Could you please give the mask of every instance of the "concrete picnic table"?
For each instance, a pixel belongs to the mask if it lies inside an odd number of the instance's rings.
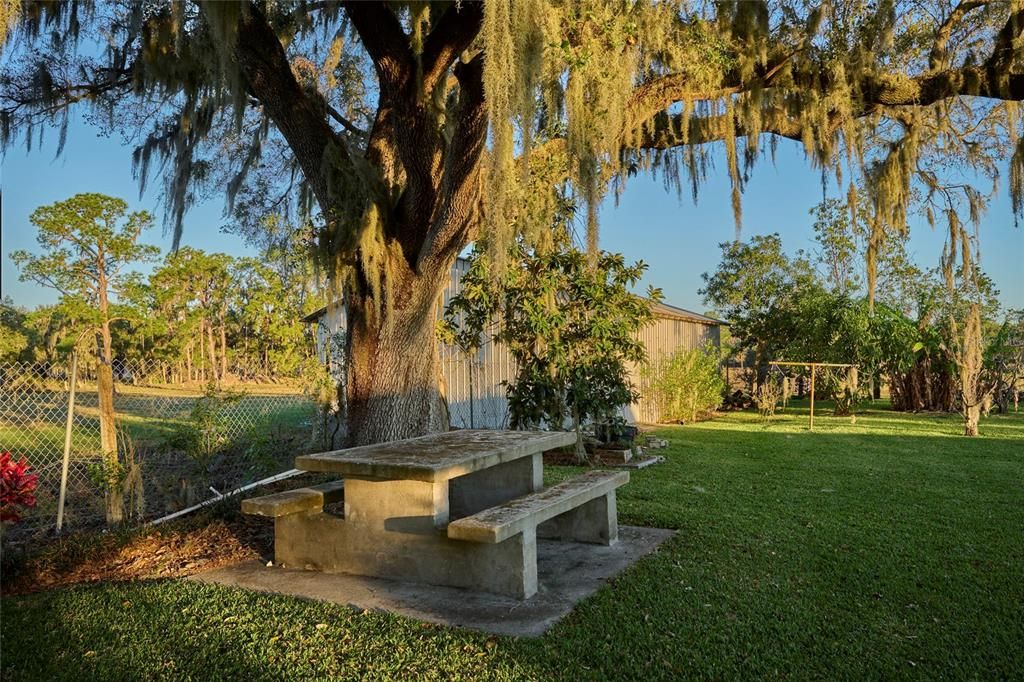
[[[526,598],[536,592],[536,536],[542,523],[541,536],[610,544],[617,538],[614,489],[629,480],[626,472],[593,472],[545,490],[543,486],[543,451],[573,444],[575,435],[567,432],[458,430],[387,443],[299,456],[295,468],[338,475],[345,480],[244,501],[243,512],[275,518],[275,562],[286,567],[384,577],[468,588]],[[324,512],[324,505],[343,500],[342,514]]]

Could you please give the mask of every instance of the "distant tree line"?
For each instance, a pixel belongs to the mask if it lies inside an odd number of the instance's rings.
[[[126,382],[144,365],[150,373],[149,379],[172,383],[273,379],[297,375],[302,365],[314,357],[314,342],[301,317],[322,305],[322,289],[309,259],[294,243],[302,238],[301,230],[280,224],[275,233],[287,232],[287,239],[267,239],[259,257],[238,257],[183,247],[166,255],[160,262],[157,248],[137,243],[142,232],[153,224],[147,212],[127,213],[124,201],[95,194],[83,194],[36,210],[31,219],[38,229],[38,252],[18,252],[11,254],[24,279],[58,290],[59,301],[30,310],[18,306],[8,296],[0,305],[0,362],[59,362],[76,344]],[[152,264],[145,276],[138,268]]]
[[[868,387],[888,386],[893,409],[911,411],[964,411],[968,432],[977,426],[977,415],[993,403],[1004,412],[1011,400],[1016,404],[1024,371],[1024,311],[1000,311],[997,291],[991,279],[980,271],[949,284],[942,267],[922,271],[907,254],[905,235],[893,234],[876,246],[873,259],[869,258],[867,214],[850,213],[845,202],[826,200],[811,210],[814,221],[814,248],[788,256],[777,233],[721,244],[722,259],[716,271],[704,274],[704,300],[729,321],[733,357],[751,357],[753,390],[767,379],[772,359],[858,364],[861,383],[854,391],[840,371],[823,374],[825,394],[836,399],[838,412],[847,412]],[[979,354],[975,360],[966,348],[972,305],[980,309]],[[875,279],[875,301],[867,297],[867,280]]]

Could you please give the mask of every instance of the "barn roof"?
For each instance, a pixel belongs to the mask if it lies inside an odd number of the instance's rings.
[[[656,317],[679,319],[695,322],[711,326],[727,325],[727,322],[668,304],[659,302],[654,304],[652,309]]]
[[[656,317],[672,319],[678,319],[711,326],[727,325],[728,323],[723,321],[675,306],[663,303],[655,303],[652,309]],[[324,316],[327,310],[327,306],[324,306],[303,317],[302,321],[308,323],[314,323]]]
[[[324,306],[302,317],[302,321],[306,323],[313,323],[317,321],[326,314],[327,310],[327,306]]]

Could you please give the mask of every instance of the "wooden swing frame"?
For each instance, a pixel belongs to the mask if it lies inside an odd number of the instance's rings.
[[[815,375],[817,367],[855,368],[859,365],[853,364],[814,362],[780,361],[770,361],[768,366],[785,366],[810,367],[810,397],[809,430],[813,432],[814,416],[815,386]]]

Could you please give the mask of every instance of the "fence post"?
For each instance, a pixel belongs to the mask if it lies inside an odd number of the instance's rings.
[[[77,373],[77,349],[72,350],[67,414],[65,432],[65,439],[59,495],[56,528],[59,533],[62,529],[67,485],[73,423]]]

